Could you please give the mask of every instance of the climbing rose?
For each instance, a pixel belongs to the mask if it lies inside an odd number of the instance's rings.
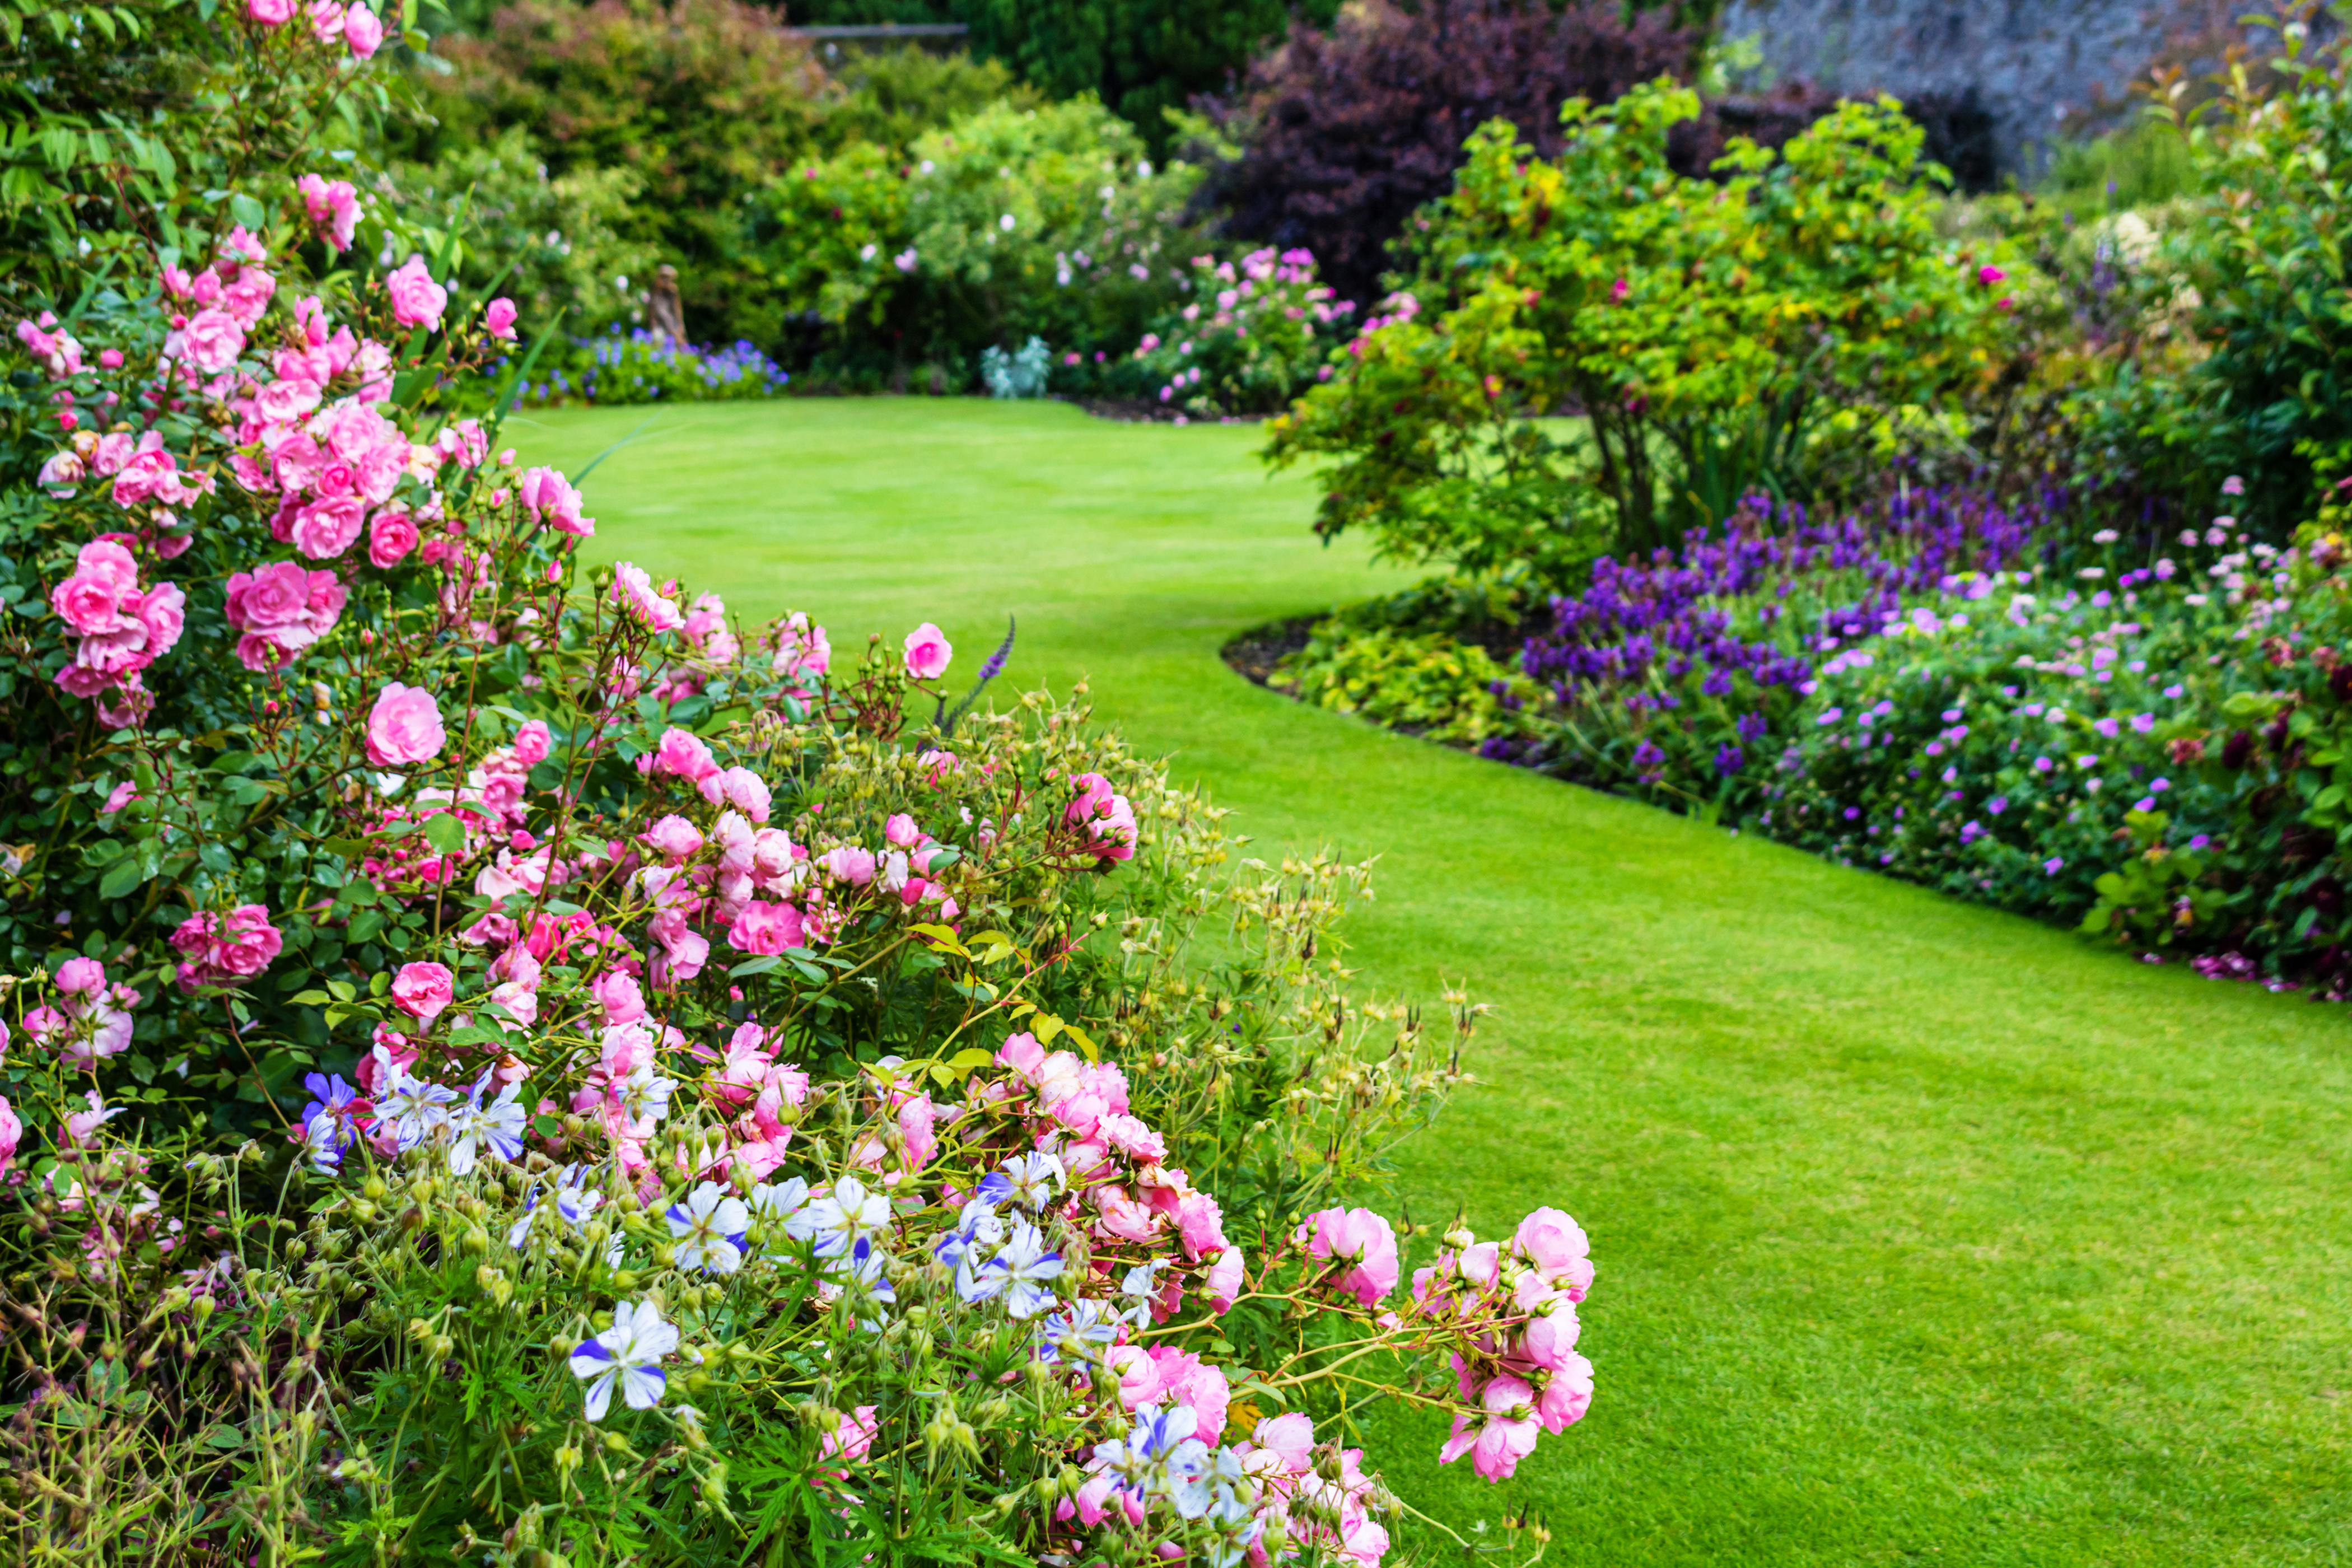
[[[446,303],[446,290],[431,279],[422,255],[416,255],[385,279],[385,286],[392,301],[395,321],[404,326],[437,326]]]
[[[376,514],[370,526],[369,561],[379,569],[389,569],[406,557],[418,542],[418,533],[413,519],[404,511],[386,510]]]
[[[490,300],[485,310],[485,327],[491,337],[510,341],[516,337],[514,324],[518,317],[517,308],[510,299],[500,297]]]
[[[1297,1240],[1318,1258],[1351,1265],[1340,1279],[1340,1287],[1353,1293],[1363,1306],[1371,1307],[1391,1292],[1398,1282],[1400,1267],[1394,1233],[1386,1218],[1366,1208],[1346,1209],[1335,1207],[1316,1213],[1298,1227]]]
[[[182,334],[183,351],[186,361],[197,370],[215,374],[232,368],[245,347],[245,331],[234,317],[221,310],[206,310],[196,314],[188,322]]]
[[[375,13],[364,5],[352,5],[344,16],[343,36],[353,56],[361,59],[370,58],[382,45],[385,32]]]
[[[183,992],[192,992],[198,986],[249,978],[264,971],[282,949],[282,934],[270,921],[268,909],[261,904],[246,904],[223,916],[208,911],[194,915],[181,924],[170,940],[170,945],[184,956],[176,974]]]
[[[326,181],[317,174],[304,174],[297,183],[307,216],[320,240],[333,252],[347,250],[352,242],[360,212],[356,190],[349,181]]]
[[[952,652],[951,645],[936,625],[926,621],[905,637],[905,666],[909,675],[918,679],[934,679],[943,674],[949,666]]]
[[[380,768],[425,763],[438,755],[446,742],[446,732],[436,703],[429,691],[393,682],[382,689],[370,714],[367,742],[369,762]]]
[[[23,1131],[22,1123],[5,1097],[0,1097],[0,1172],[5,1172],[21,1141]]]
[[[453,972],[437,963],[409,963],[401,968],[389,988],[395,1004],[414,1017],[429,1022],[450,1005],[453,998]]]

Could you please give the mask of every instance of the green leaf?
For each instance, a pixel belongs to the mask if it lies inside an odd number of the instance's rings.
[[[783,961],[776,955],[759,955],[745,961],[734,966],[728,972],[730,978],[740,978],[770,972],[780,967]]]
[[[101,879],[100,885],[100,896],[108,898],[118,898],[125,896],[147,880],[148,874],[140,857],[127,854],[115,861]]]
[[[464,848],[466,834],[464,822],[453,813],[442,812],[425,818],[424,833],[429,844],[443,854],[454,854]]]

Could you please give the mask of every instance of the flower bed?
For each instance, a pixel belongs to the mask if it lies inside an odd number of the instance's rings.
[[[1328,622],[1271,681],[1332,706],[1479,747],[1483,754],[1617,790],[1969,899],[2075,925],[2156,960],[2179,952],[2205,971],[2340,995],[2348,989],[2344,867],[2332,847],[2342,799],[2336,736],[2352,677],[2342,677],[2343,546],[2331,528],[2314,528],[2295,552],[2252,542],[2225,516],[2139,558],[2104,531],[2069,571],[2050,564],[2068,500],[2053,489],[2008,503],[1965,490],[1921,489],[1827,524],[1760,501],[1650,563],[1600,562],[1585,592],[1558,598],[1524,640],[1518,673],[1469,674],[1481,653],[1432,630],[1404,643],[1361,614]]]

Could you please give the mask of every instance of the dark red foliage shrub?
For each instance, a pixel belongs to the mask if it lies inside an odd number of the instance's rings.
[[[1376,0],[1325,33],[1297,26],[1282,47],[1256,63],[1234,92],[1202,106],[1244,145],[1244,156],[1213,174],[1202,198],[1225,208],[1231,236],[1314,250],[1325,277],[1344,297],[1370,302],[1391,261],[1387,249],[1418,206],[1449,191],[1465,138],[1482,122],[1507,118],[1547,156],[1559,151],[1559,109],[1570,97],[1612,101],[1634,84],[1664,75],[1688,78],[1701,39],[1697,29],[1676,27],[1654,12],[1626,18],[1618,4],[1574,0],[1559,10],[1506,0],[1429,0],[1413,15]]]

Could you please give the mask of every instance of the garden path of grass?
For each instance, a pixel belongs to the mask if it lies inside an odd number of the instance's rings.
[[[808,608],[843,647],[935,617],[968,672],[1018,614],[1014,681],[1090,679],[1099,713],[1211,788],[1263,842],[1380,855],[1379,900],[1353,921],[1354,955],[1372,989],[1428,994],[1451,977],[1497,1005],[1476,1089],[1410,1149],[1404,1184],[1416,1215],[1443,1218],[1460,1194],[1484,1234],[1550,1202],[1589,1227],[1600,1272],[1583,1337],[1600,1380],[1592,1413],[1497,1489],[1433,1463],[1434,1421],[1402,1413],[1375,1423],[1376,1459],[1404,1496],[1465,1529],[1535,1500],[1559,1563],[2292,1563],[2352,1562],[2348,1084],[2352,1016],[2095,952],[2065,934],[1300,707],[1231,675],[1216,654],[1233,630],[1404,582],[1309,535],[1309,487],[1261,477],[1249,428],[1108,426],[1061,406],[882,399],[674,408],[587,483],[602,554],[628,556],[756,616]],[[510,425],[528,458],[576,468],[646,414],[602,409]]]

